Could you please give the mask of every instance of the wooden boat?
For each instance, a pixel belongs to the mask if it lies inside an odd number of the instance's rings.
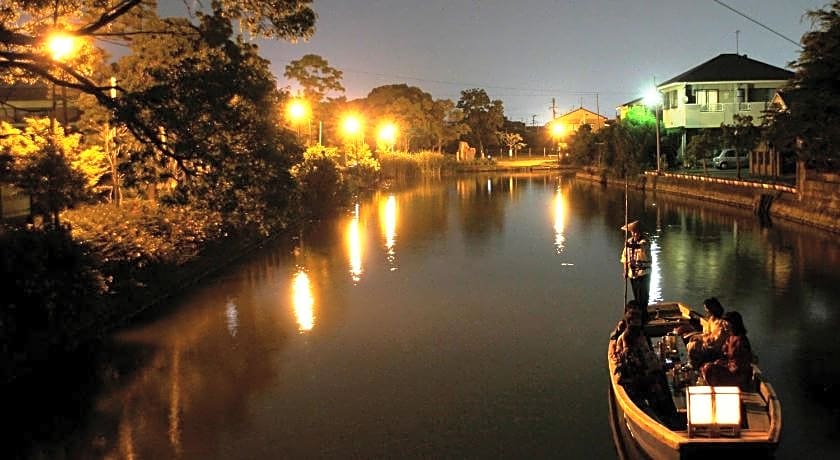
[[[699,458],[719,460],[725,458],[764,458],[772,456],[780,440],[782,420],[780,403],[771,385],[764,379],[757,366],[753,365],[753,379],[749,388],[735,390],[740,396],[734,396],[736,402],[740,398],[740,423],[735,426],[724,427],[692,425],[687,406],[698,399],[686,401],[689,387],[693,393],[711,388],[694,385],[697,375],[675,360],[681,359],[684,364],[685,347],[680,337],[677,353],[671,354],[670,349],[657,353],[665,369],[669,388],[677,409],[677,423],[668,428],[651,408],[641,408],[631,400],[623,386],[618,383],[613,363],[609,359],[610,382],[609,401],[611,426],[618,456],[622,459],[648,458],[655,459],[684,459]],[[704,323],[705,319],[683,304],[676,302],[662,302],[649,305],[650,320],[643,327],[655,349],[664,339],[669,346],[680,336],[669,333],[678,326],[691,323],[692,318]],[[723,387],[714,387],[722,391]]]

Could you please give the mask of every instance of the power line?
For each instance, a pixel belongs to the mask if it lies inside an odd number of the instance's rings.
[[[506,86],[500,86],[483,84],[441,80],[397,74],[388,74],[361,70],[342,68],[341,71],[345,73],[361,74],[396,79],[408,80],[464,87],[491,89],[513,91],[531,92],[533,94],[525,94],[522,96],[536,96],[550,94],[593,95],[606,93],[603,91],[581,91],[567,90],[552,88],[530,88]],[[274,59],[273,62],[293,62],[289,60]],[[627,93],[611,92],[614,94],[625,94]]]
[[[799,42],[794,40],[767,26],[747,15],[726,4],[722,1],[718,0],[711,0],[716,3],[726,8],[748,20],[756,24],[770,32],[795,45],[800,48],[802,48],[802,46]]]

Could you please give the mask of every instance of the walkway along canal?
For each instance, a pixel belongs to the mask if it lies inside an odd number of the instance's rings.
[[[17,421],[7,434],[14,453],[24,458],[285,458],[422,457],[615,458],[607,415],[607,370],[603,352],[607,337],[621,313],[624,291],[619,259],[624,215],[624,190],[548,173],[476,175],[380,193],[359,203],[354,211],[304,237],[295,250],[268,248],[148,314],[137,324],[117,332],[91,360],[56,368],[56,376],[7,396],[8,419]],[[717,296],[727,309],[741,311],[761,366],[782,400],[785,422],[778,458],[830,458],[840,451],[837,391],[840,346],[835,339],[840,323],[840,243],[826,233],[780,221],[763,227],[750,211],[631,190],[630,216],[641,220],[652,234],[654,265],[651,299],[681,299],[697,307],[705,297]]]

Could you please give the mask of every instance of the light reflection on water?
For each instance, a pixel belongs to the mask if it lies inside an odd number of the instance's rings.
[[[280,250],[256,254],[253,261],[199,289],[158,320],[119,334],[117,341],[131,357],[135,369],[115,368],[76,433],[54,451],[68,457],[98,458],[513,457],[615,458],[607,422],[605,339],[621,312],[623,288],[619,258],[622,242],[623,192],[553,176],[465,176],[454,182],[433,183],[364,200],[331,228],[325,224],[296,255]],[[758,227],[752,215],[671,199],[632,194],[630,211],[651,229],[653,261],[651,298],[683,300],[695,306],[711,295],[743,313],[762,368],[782,398],[785,425],[779,459],[799,455],[825,459],[840,450],[831,411],[804,389],[803,381],[840,382],[833,362],[840,361],[835,337],[840,321],[835,299],[840,298],[840,249],[835,241],[795,229]],[[394,271],[398,244],[401,265]]]
[[[554,202],[554,228],[555,234],[554,243],[557,255],[558,254],[562,253],[565,247],[565,215],[566,203],[562,188],[562,181],[557,187]]]
[[[299,326],[299,331],[304,332],[312,330],[315,324],[314,307],[314,298],[312,293],[312,289],[308,274],[303,269],[299,269],[299,271],[295,274],[293,284],[293,302],[295,318]]]
[[[380,197],[380,207],[379,212],[382,230],[384,236],[386,257],[389,268],[392,271],[397,269],[396,262],[396,248],[397,210],[397,201],[395,195],[390,195],[383,199]]]
[[[353,216],[348,225],[347,236],[346,236],[351,277],[355,283],[359,282],[363,273],[362,263],[363,249],[363,242],[361,232],[359,210],[360,206],[357,202],[354,207],[354,211]]]

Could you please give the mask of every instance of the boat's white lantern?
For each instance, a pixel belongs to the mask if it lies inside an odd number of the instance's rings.
[[[687,391],[687,406],[688,428],[690,436],[703,436],[738,435],[740,431],[741,418],[740,397],[740,388],[730,386],[688,386]]]

